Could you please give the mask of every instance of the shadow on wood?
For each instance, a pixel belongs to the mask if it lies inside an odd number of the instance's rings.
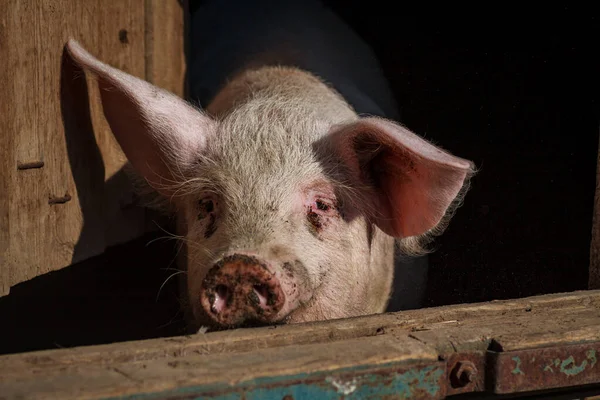
[[[107,193],[114,194],[128,186],[128,179],[122,168],[105,182],[105,168],[95,136],[91,118],[88,88],[83,71],[73,63],[68,54],[63,52],[61,73],[61,107],[69,161],[81,205],[82,229],[73,252],[72,265],[59,271],[48,273],[13,287],[9,295],[0,299],[0,313],[10,321],[9,328],[0,332],[0,354],[33,350],[173,335],[182,333],[183,322],[179,310],[176,278],[168,280],[157,297],[161,284],[174,273],[177,243],[160,231],[129,243],[112,248],[100,256],[88,259],[90,254],[101,254],[106,248],[105,236],[118,227],[106,226],[103,204]],[[133,198],[131,203],[120,203],[122,208],[138,206]],[[171,227],[165,226],[164,230],[173,231]],[[163,238],[148,245],[151,240]]]
[[[61,270],[43,275],[12,287],[10,295],[0,298],[0,313],[6,321],[10,321],[0,332],[0,354],[86,345],[152,338],[182,334],[185,327],[179,306],[177,280],[175,276],[161,286],[174,272],[171,262],[176,252],[176,243],[171,240],[155,240],[165,235],[159,233],[147,235],[128,244],[109,248],[106,253]]]
[[[70,168],[77,189],[83,222],[82,230],[73,252],[72,262],[76,263],[89,254],[99,254],[105,249],[104,230],[102,218],[105,168],[100,150],[96,142],[91,116],[88,90],[84,72],[70,57],[65,49],[62,54],[60,93],[61,110]]]

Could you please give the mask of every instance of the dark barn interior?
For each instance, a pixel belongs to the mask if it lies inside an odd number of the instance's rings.
[[[598,75],[600,64],[595,58],[595,45],[599,36],[598,19],[589,11],[559,6],[543,11],[556,17],[532,18],[515,13],[491,16],[482,9],[452,10],[461,16],[443,19],[424,12],[402,14],[379,2],[327,1],[376,50],[400,106],[401,120],[408,128],[460,156],[473,160],[479,169],[466,200],[443,235],[435,241],[427,279],[426,306],[431,306],[512,298],[585,289],[587,284],[599,130]],[[183,321],[178,309],[177,278],[166,280],[173,272],[177,242],[168,239],[152,240],[166,236],[160,231],[131,243],[110,249],[106,254],[12,287],[10,295],[0,298],[0,314],[6,322],[0,334],[0,354],[182,334]],[[198,3],[191,1],[192,13]]]

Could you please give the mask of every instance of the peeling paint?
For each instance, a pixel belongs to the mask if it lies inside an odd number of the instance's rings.
[[[366,368],[347,368],[318,377],[313,374],[304,374],[256,379],[232,386],[223,384],[183,388],[165,392],[121,397],[119,399],[139,400],[184,398],[189,399],[251,400],[258,399],[341,399],[359,399],[389,397],[397,399],[441,399],[444,395],[443,379],[446,367],[440,362],[433,365],[415,367],[405,370],[391,364]]]
[[[331,377],[326,377],[326,381],[331,383],[337,390],[337,392],[344,395],[348,395],[352,393],[356,390],[357,386],[357,380],[352,378],[352,381],[344,381]]]
[[[490,386],[495,394],[507,394],[528,391],[542,390],[600,383],[600,369],[598,365],[598,353],[600,349],[600,342],[551,346],[506,352],[498,352],[488,351],[489,364],[493,366],[493,373],[490,377]]]
[[[514,369],[512,371],[513,374],[519,374],[524,375],[524,373],[521,369],[520,367],[521,365],[521,361],[520,357],[516,356],[511,358],[513,359],[511,360],[515,361],[516,365]]]
[[[414,388],[427,391],[432,396],[436,396],[440,389],[439,379],[444,373],[444,371],[440,369],[435,370],[435,367],[427,367],[420,370],[412,369],[401,375],[401,380],[405,382],[410,382],[414,384]],[[407,394],[409,397],[413,395],[411,390]],[[406,388],[410,389],[409,384]]]
[[[592,349],[591,349],[586,352],[586,356],[591,362],[591,367],[592,369],[595,365],[597,361],[596,354],[596,350]]]
[[[582,372],[585,368],[587,364],[587,360],[583,360],[581,364],[578,367],[575,363],[574,357],[570,356],[561,363],[560,367],[560,371],[565,374],[571,376],[577,375],[578,374]],[[567,368],[568,365],[572,365],[571,367]]]
[[[542,369],[546,372],[555,373],[553,366],[557,368],[561,372],[568,376],[574,376],[579,374],[584,371],[587,366],[589,361],[590,368],[593,368],[597,362],[596,351],[593,349],[591,349],[586,352],[586,358],[578,365],[576,364],[575,359],[572,355],[563,360],[556,358],[552,360]]]

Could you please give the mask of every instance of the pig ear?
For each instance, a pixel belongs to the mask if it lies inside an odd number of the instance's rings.
[[[213,129],[214,122],[180,98],[143,80],[112,67],[98,60],[79,45],[75,40],[71,39],[67,44],[67,50],[76,63],[97,75],[104,114],[117,141],[134,169],[146,179],[150,185],[160,193],[169,196],[174,194],[174,187],[183,171],[190,166],[205,146],[207,136]]]
[[[453,156],[397,124],[380,118],[364,118],[336,130],[331,135],[335,151],[341,156],[345,164],[353,170],[362,182],[366,182],[373,188],[372,203],[377,208],[371,215],[377,225],[385,232],[394,237],[404,238],[424,234],[438,226],[452,205],[473,172],[473,164],[469,161]]]

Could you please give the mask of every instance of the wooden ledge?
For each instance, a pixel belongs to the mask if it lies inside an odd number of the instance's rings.
[[[444,398],[449,395],[468,392],[513,393],[587,385],[600,383],[600,290],[540,296],[513,300],[449,306],[314,323],[234,330],[186,336],[0,356],[0,399],[25,398],[95,399],[100,398],[225,398],[318,398],[361,398],[372,395],[417,396],[424,398]]]

